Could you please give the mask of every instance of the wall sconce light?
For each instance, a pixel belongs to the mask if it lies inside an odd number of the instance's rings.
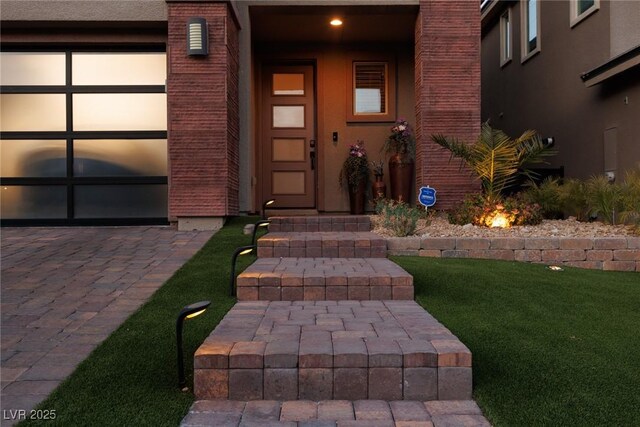
[[[199,17],[191,17],[187,23],[187,54],[190,56],[204,56],[208,55],[208,28],[206,19]]]
[[[252,246],[256,247],[257,239],[257,232],[260,226],[261,227],[265,227],[269,225],[271,221],[269,220],[261,220],[257,222],[256,222],[254,226],[252,237]]]
[[[555,137],[546,137],[542,139],[542,140],[545,147],[550,148],[554,146],[555,142]]]
[[[230,280],[229,295],[235,298],[236,294],[236,263],[238,256],[250,254],[255,248],[252,244],[251,246],[246,246],[238,247],[234,253],[231,260],[231,271]]]
[[[184,369],[183,349],[182,338],[183,320],[192,318],[204,313],[211,303],[208,301],[202,301],[185,306],[180,312],[176,324],[177,354],[179,386],[182,391],[186,391],[185,387],[186,383]]]
[[[275,199],[269,199],[263,203],[262,210],[262,219],[266,219],[265,213],[266,211],[266,207],[274,203],[275,203]]]

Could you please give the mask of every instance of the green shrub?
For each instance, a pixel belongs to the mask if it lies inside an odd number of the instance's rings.
[[[562,191],[559,180],[556,178],[548,177],[539,184],[531,181],[527,184],[527,189],[520,194],[524,202],[531,204],[536,204],[540,206],[543,217],[550,219],[557,219],[562,217],[562,199],[561,195]]]
[[[403,237],[414,234],[417,226],[417,222],[424,214],[423,210],[409,205],[403,202],[399,202],[389,199],[379,199],[376,205],[376,213],[382,217],[382,223],[383,227],[389,230],[397,237]]]
[[[620,219],[626,223],[634,224],[636,234],[640,234],[640,167],[628,172],[625,177],[625,181],[621,188],[621,208]]]
[[[454,224],[463,225],[471,223],[472,224],[482,226],[491,226],[494,218],[499,214],[505,217],[510,225],[535,225],[540,223],[543,219],[541,207],[535,203],[530,203],[522,197],[510,197],[503,200],[496,201],[487,199],[481,195],[477,194],[475,195],[468,195],[458,207],[449,213],[449,221]]]
[[[589,214],[601,218],[606,224],[616,224],[616,212],[619,212],[622,206],[622,190],[620,185],[611,182],[603,175],[591,177],[585,184],[587,205]]]
[[[473,223],[475,218],[480,216],[487,201],[481,194],[468,194],[459,205],[448,213],[448,219],[451,224],[463,225]]]
[[[566,216],[572,216],[581,221],[588,219],[588,208],[585,183],[577,179],[567,179],[561,187],[560,185],[560,196],[562,209]]]

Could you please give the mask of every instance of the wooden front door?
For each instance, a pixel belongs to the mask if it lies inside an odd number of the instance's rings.
[[[316,171],[317,165],[315,131],[314,69],[312,65],[271,65],[263,67],[262,78],[262,108],[261,114],[262,128],[260,144],[262,155],[262,184],[263,200],[275,199],[277,208],[315,208],[316,198]]]

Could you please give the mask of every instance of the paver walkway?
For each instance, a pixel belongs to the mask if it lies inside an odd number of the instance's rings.
[[[194,361],[194,390],[197,400],[181,423],[183,427],[204,426],[363,426],[424,427],[485,426],[490,425],[472,399],[472,354],[456,337],[413,300],[413,276],[386,258],[386,241],[369,231],[369,218],[364,216],[341,217],[311,217],[271,218],[269,233],[258,240],[258,260],[237,278],[238,302],[197,350]]]
[[[213,232],[180,232],[170,227],[85,227],[79,228],[2,228],[1,233],[2,266],[1,273],[1,346],[2,410],[30,409],[45,398],[83,360],[179,268],[202,247],[211,236]]]
[[[367,400],[351,401],[337,400],[316,402],[303,400],[293,401],[252,401],[246,402],[218,400],[196,402],[182,422],[181,427],[214,426],[218,427],[255,426],[264,427],[268,426],[277,427],[397,427],[490,427],[475,401],[395,401]]]

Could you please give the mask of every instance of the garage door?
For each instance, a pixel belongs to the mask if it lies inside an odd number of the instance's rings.
[[[3,224],[82,224],[167,223],[167,113],[165,87],[166,71],[166,54],[161,51],[98,51],[94,50],[12,51],[5,50],[1,53],[0,102],[1,216]]]

